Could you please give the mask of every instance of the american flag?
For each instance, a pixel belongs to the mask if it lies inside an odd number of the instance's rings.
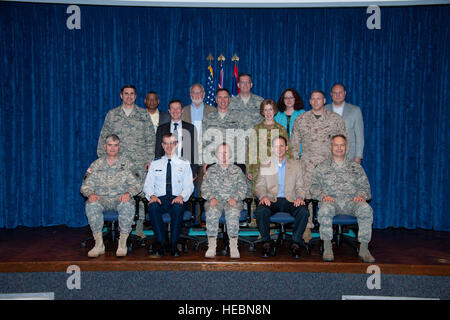
[[[208,73],[206,89],[205,101],[204,102],[209,105],[216,106],[215,95],[214,78],[213,74],[213,70],[211,66],[209,66],[208,69],[209,72]]]

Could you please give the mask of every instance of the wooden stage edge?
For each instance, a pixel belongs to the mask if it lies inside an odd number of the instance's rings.
[[[441,266],[431,265],[378,264],[376,263],[371,264],[363,263],[321,262],[275,262],[271,261],[265,262],[251,262],[247,261],[243,262],[235,261],[230,262],[181,261],[156,261],[153,259],[150,261],[93,261],[56,261],[34,262],[0,262],[0,272],[66,272],[69,265],[75,265],[79,267],[81,271],[219,271],[250,272],[254,271],[259,272],[301,272],[324,273],[341,273],[366,274],[369,266],[374,265],[378,266],[382,274],[420,275],[435,276],[450,276],[450,267],[446,265]]]
[[[72,265],[78,266],[81,271],[213,271],[252,272],[290,272],[367,274],[369,265],[379,266],[381,274],[450,276],[450,232],[432,231],[427,230],[377,229],[373,230],[371,251],[376,260],[373,264],[363,263],[352,248],[346,244],[334,248],[335,262],[322,262],[318,242],[314,242],[310,256],[302,249],[301,258],[297,260],[292,258],[288,252],[288,244],[284,243],[279,249],[276,256],[266,259],[261,257],[261,244],[256,245],[256,251],[249,251],[249,244],[239,243],[241,259],[232,259],[221,254],[223,243],[219,241],[217,255],[213,260],[204,257],[208,245],[202,244],[198,251],[193,250],[193,242],[188,242],[188,252],[176,258],[169,255],[159,258],[148,255],[147,247],[137,246],[125,257],[118,258],[114,255],[118,244],[106,243],[106,253],[98,258],[88,258],[87,253],[94,244],[92,240],[88,241],[87,246],[82,248],[80,243],[91,235],[89,227],[69,228],[65,226],[36,228],[20,227],[13,229],[0,229],[0,272],[8,273],[21,272],[67,272],[67,268]]]

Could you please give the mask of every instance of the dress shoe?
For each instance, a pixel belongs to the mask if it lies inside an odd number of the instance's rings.
[[[262,257],[265,258],[269,258],[267,257],[271,256],[272,247],[272,243],[269,241],[265,241],[262,248]]]
[[[300,245],[298,243],[294,242],[290,247],[289,252],[293,258],[298,259],[299,259],[301,255],[300,252]]]
[[[158,243],[160,242],[155,242],[149,249],[149,254],[156,257],[161,257],[165,255],[165,248],[164,244]]]
[[[179,247],[178,249],[178,244],[176,244],[171,246],[171,255],[174,257],[179,257],[181,254]]]

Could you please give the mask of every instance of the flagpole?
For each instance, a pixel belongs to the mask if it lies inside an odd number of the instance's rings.
[[[225,61],[226,60],[222,53],[220,53],[219,57],[217,59],[220,63],[219,79],[218,88],[221,89],[223,88],[223,77],[224,79],[223,72],[223,61]]]
[[[238,57],[235,52],[232,58],[232,61],[234,61],[233,79],[232,88],[232,95],[235,96],[239,94],[240,90],[237,83],[238,83],[238,71],[237,62],[239,61],[239,57]]]

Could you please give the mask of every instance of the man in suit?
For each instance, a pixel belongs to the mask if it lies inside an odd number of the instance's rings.
[[[353,105],[345,101],[346,95],[345,87],[342,84],[338,83],[333,86],[331,91],[332,103],[325,106],[325,109],[336,112],[343,117],[347,128],[349,141],[349,149],[347,154],[347,158],[355,161],[360,164],[363,157],[364,141],[364,126],[362,114],[359,106]]]
[[[202,85],[198,83],[191,85],[190,92],[191,104],[183,107],[182,120],[186,122],[190,123],[196,126],[197,132],[200,136],[201,132],[201,126],[203,118],[209,113],[213,112],[217,109],[210,105],[204,105],[203,101],[205,97],[205,93],[204,89]]]
[[[256,220],[263,242],[263,246],[262,257],[269,257],[273,243],[270,240],[270,216],[281,211],[290,213],[295,219],[292,238],[293,242],[290,248],[291,255],[295,258],[300,258],[300,244],[302,240],[302,236],[307,225],[309,213],[304,201],[306,192],[304,188],[302,172],[300,164],[298,161],[286,158],[286,154],[288,147],[286,138],[280,136],[273,138],[272,145],[272,157],[269,162],[260,166],[260,173],[256,179],[255,193],[260,201],[255,211]]]
[[[197,133],[197,146],[200,138],[202,134],[202,122],[206,115],[210,113],[214,112],[218,109],[210,105],[205,105],[203,101],[205,97],[205,93],[204,89],[202,85],[198,83],[191,85],[190,92],[191,104],[183,107],[182,120],[189,123],[193,124],[195,126]],[[197,175],[197,185],[198,195],[201,196],[201,185],[203,178],[203,171],[199,165],[197,172],[194,172],[194,176]]]
[[[190,197],[194,189],[192,172],[188,161],[181,158],[176,155],[177,143],[176,135],[172,133],[165,133],[162,137],[162,147],[164,150],[164,155],[159,159],[152,161],[145,182],[143,190],[146,198],[149,202],[148,213],[159,244],[157,251],[158,256],[164,255],[164,249],[167,245],[166,240],[166,230],[163,222],[162,215],[165,212],[169,212],[171,219],[171,223],[170,246],[172,255],[176,257],[180,255],[177,245],[183,222],[183,215],[185,210],[184,205]]]
[[[170,122],[158,126],[156,134],[155,153],[155,159],[161,158],[164,154],[164,151],[162,143],[162,138],[165,133],[172,133],[176,135],[178,143],[175,151],[177,155],[189,161],[191,166],[192,172],[194,176],[194,181],[197,177],[198,167],[198,154],[197,133],[194,125],[191,124],[182,120],[183,109],[181,100],[173,100],[169,102],[169,113],[171,117]]]
[[[149,113],[154,130],[155,134],[158,126],[165,123],[170,122],[170,116],[168,113],[161,111],[158,109],[159,103],[159,98],[156,92],[152,91],[148,92],[144,101],[145,104],[148,112]]]

